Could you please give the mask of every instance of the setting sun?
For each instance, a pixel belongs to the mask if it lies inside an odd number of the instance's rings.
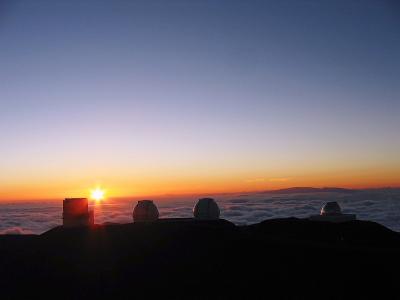
[[[97,188],[91,191],[91,198],[97,201],[100,201],[104,199],[105,191],[99,188]]]

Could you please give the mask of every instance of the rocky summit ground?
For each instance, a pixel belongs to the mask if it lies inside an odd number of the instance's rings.
[[[379,299],[392,298],[398,290],[400,259],[400,234],[373,222],[355,221],[338,224],[308,221],[303,219],[288,218],[268,220],[250,226],[237,226],[225,220],[213,221],[195,221],[191,219],[167,219],[148,224],[118,224],[96,225],[91,228],[68,228],[57,227],[41,235],[0,235],[0,289],[1,299],[31,299],[36,297],[58,299],[126,298],[133,299],[236,299],[351,299],[372,298]]]

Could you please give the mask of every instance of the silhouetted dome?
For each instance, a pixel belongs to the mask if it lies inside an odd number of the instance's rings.
[[[195,219],[204,220],[212,220],[219,219],[220,214],[220,210],[216,202],[211,198],[203,198],[198,201],[193,210],[194,215]]]
[[[328,202],[322,207],[320,215],[338,215],[342,214],[341,209],[338,203],[336,202]]]
[[[133,218],[134,222],[147,222],[156,221],[159,217],[159,213],[157,208],[153,202],[152,200],[139,200],[133,211]]]

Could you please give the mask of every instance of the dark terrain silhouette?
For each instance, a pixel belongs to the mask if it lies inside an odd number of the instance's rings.
[[[354,221],[343,223],[313,222],[306,220],[289,218],[270,220],[247,226],[237,226],[225,220],[209,221],[195,221],[191,219],[162,219],[150,224],[140,223],[105,225],[97,225],[93,227],[69,228],[57,227],[41,235],[13,236],[0,236],[0,289],[1,299],[43,297],[76,299],[93,298],[113,298],[146,299],[153,298],[210,299],[232,298],[251,299],[302,299],[317,298],[321,299],[368,298],[383,299],[398,291],[398,278],[400,246],[400,235],[374,222]]]

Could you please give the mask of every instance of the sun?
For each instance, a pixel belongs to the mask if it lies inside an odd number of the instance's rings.
[[[91,198],[98,202],[104,199],[105,191],[100,188],[97,188],[91,191]]]

